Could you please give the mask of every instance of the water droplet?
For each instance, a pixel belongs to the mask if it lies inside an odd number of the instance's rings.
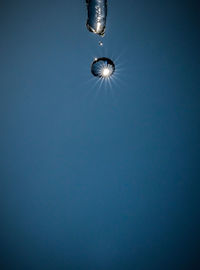
[[[95,58],[91,66],[91,72],[94,76],[102,78],[108,78],[113,74],[115,70],[115,66],[112,60],[108,58],[102,57],[97,59]]]

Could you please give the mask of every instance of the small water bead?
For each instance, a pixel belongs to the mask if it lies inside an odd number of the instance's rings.
[[[103,42],[101,41],[99,41],[99,46],[103,46]]]

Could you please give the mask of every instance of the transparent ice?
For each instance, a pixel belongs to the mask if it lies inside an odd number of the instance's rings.
[[[90,31],[98,35],[103,36],[105,32],[106,25],[107,9],[107,0],[86,0],[87,8],[88,12],[88,16],[86,25],[89,31]]]

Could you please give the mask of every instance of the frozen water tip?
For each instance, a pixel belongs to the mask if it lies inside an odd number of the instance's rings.
[[[107,0],[86,0],[88,15],[86,26],[87,26],[88,30],[98,35],[103,36],[104,36],[106,26],[107,8]]]

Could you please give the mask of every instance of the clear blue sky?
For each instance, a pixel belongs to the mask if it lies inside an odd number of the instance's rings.
[[[148,0],[108,1],[108,13],[106,34],[103,48],[98,47],[98,38],[86,29],[86,13],[85,1],[5,1],[0,1],[0,201],[0,269],[5,270],[142,270],[177,270],[199,269],[198,254],[200,221],[199,217],[200,105],[199,9],[197,1],[169,1]],[[117,78],[109,85],[99,85],[97,80],[90,74],[90,67],[93,57],[109,57],[116,61]]]

